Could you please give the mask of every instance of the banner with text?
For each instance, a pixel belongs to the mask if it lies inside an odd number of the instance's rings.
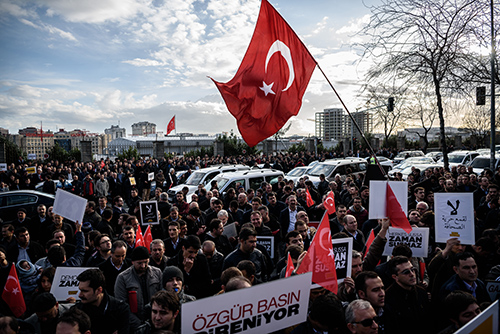
[[[458,238],[462,244],[471,245],[475,243],[474,225],[473,194],[471,193],[434,193],[435,217],[435,224],[436,242],[441,242],[445,243],[449,238]]]
[[[58,267],[56,269],[53,281],[51,288],[50,293],[53,294],[57,301],[66,301],[67,298],[72,297],[79,300],[78,294],[79,290],[79,282],[77,276],[82,272],[88,269],[95,269],[97,268],[79,267]]]
[[[353,244],[353,239],[349,237],[349,238],[332,239],[332,243],[335,261],[335,265],[337,277],[338,284],[344,281],[345,277],[351,277]]]
[[[383,254],[388,256],[392,255],[393,248],[400,244],[405,244],[409,246],[412,251],[413,257],[427,257],[428,253],[429,232],[429,228],[413,228],[411,232],[409,233],[400,228],[389,227],[387,234],[387,242],[385,246]]]
[[[259,244],[265,247],[270,257],[274,259],[274,237],[272,236],[257,236],[257,244]]]
[[[141,221],[143,225],[155,224],[159,224],[158,205],[157,201],[141,201],[140,204],[140,209]]]
[[[243,289],[187,303],[182,304],[181,308],[182,318],[182,334],[238,333],[243,332],[247,334],[256,333],[269,333],[306,321],[308,311],[309,295],[311,286],[312,272],[258,285],[249,288]]]
[[[369,198],[369,206],[368,211],[369,215],[369,219],[381,219],[387,217],[386,207],[386,203],[387,183],[388,182],[392,189],[402,209],[407,216],[408,198],[408,183],[401,181],[370,181],[370,194],[373,194]]]

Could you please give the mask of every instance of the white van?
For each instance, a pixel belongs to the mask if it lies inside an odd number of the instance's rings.
[[[224,165],[213,167],[209,167],[197,170],[194,170],[187,180],[185,184],[181,184],[171,188],[167,190],[168,198],[169,202],[174,202],[176,193],[182,190],[186,185],[189,189],[187,196],[186,201],[189,202],[191,201],[191,196],[197,189],[199,184],[202,184],[206,186],[210,184],[211,180],[220,173],[241,171],[250,170],[250,167],[245,165],[238,164],[236,165]]]
[[[364,158],[351,157],[353,158],[337,159],[332,159],[326,160],[317,164],[314,168],[307,173],[310,181],[312,181],[315,187],[317,187],[320,181],[319,176],[323,173],[328,181],[333,181],[336,174],[338,174],[344,177],[348,174],[354,174],[365,173],[367,169],[367,162]]]
[[[233,188],[237,191],[237,184],[241,184],[245,190],[252,189],[257,190],[261,185],[261,183],[265,181],[271,184],[274,184],[278,182],[278,176],[284,177],[284,173],[282,171],[271,169],[260,169],[258,170],[254,170],[235,172],[223,173],[216,176],[213,180],[217,182],[218,187],[221,194],[225,194],[229,188]]]

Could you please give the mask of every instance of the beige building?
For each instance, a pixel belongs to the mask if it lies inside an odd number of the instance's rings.
[[[151,134],[155,134],[156,132],[156,124],[145,121],[144,122],[140,122],[132,124],[132,136],[147,136]]]
[[[15,140],[14,140],[21,150],[21,151],[26,153],[29,158],[31,154],[35,154],[37,159],[43,159],[44,154],[50,149],[54,146],[54,133],[49,131],[41,133],[41,130],[34,127],[27,127],[19,130],[19,134],[13,136]]]

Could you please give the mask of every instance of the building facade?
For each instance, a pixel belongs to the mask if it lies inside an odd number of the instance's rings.
[[[111,125],[111,127],[107,129],[104,130],[104,133],[110,135],[111,135],[111,140],[118,138],[126,137],[126,129],[124,128],[120,128],[119,125]]]
[[[145,121],[144,122],[140,122],[132,124],[132,136],[147,136],[151,134],[156,134],[156,124]]]
[[[316,137],[320,137],[323,141],[340,141],[346,138],[356,137],[356,138],[360,139],[361,135],[347,113],[342,108],[329,108],[331,109],[326,109],[322,112],[317,112],[315,115],[315,133]],[[370,113],[366,111],[357,112],[351,113],[355,121],[358,125],[363,133],[371,133],[373,129],[373,121]]]

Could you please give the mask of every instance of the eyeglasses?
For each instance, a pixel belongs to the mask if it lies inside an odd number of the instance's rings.
[[[373,323],[374,322],[378,324],[379,320],[379,317],[375,317],[373,318],[365,319],[361,321],[357,322],[351,322],[354,324],[360,324],[364,327],[370,327]]]
[[[402,270],[404,271],[400,272],[400,274],[407,275],[409,275],[411,272],[414,273],[416,272],[416,268],[409,268],[411,269]]]

